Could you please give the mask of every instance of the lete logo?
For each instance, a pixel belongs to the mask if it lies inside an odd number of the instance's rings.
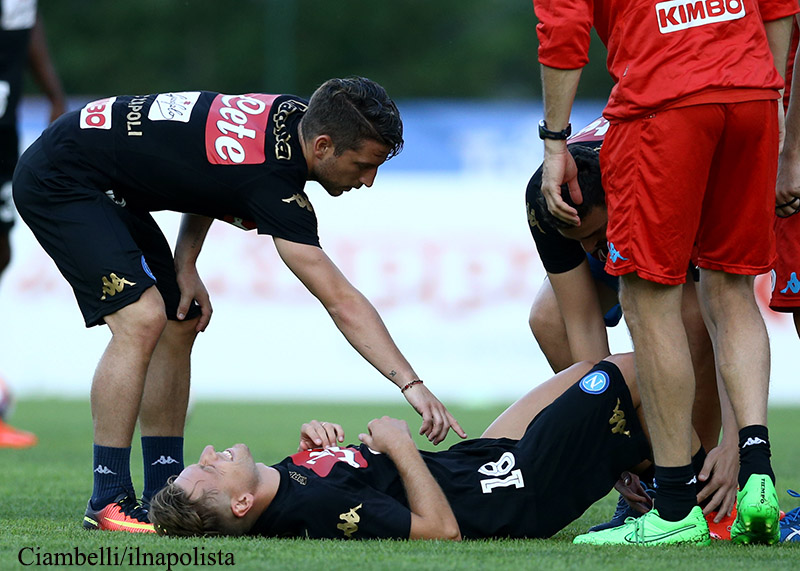
[[[225,95],[219,94],[213,101],[207,118],[205,136],[207,159],[212,164],[230,165],[237,164],[262,164],[265,160],[265,132],[271,105],[277,96],[260,94],[234,95]]]
[[[598,370],[590,373],[581,379],[580,384],[580,388],[585,392],[589,394],[601,394],[607,389],[610,383],[610,379],[608,375],[605,371]]]

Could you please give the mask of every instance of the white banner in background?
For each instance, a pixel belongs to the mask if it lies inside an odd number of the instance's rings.
[[[523,178],[494,179],[394,174],[379,177],[376,185],[333,199],[314,185],[308,190],[318,216],[323,247],[348,277],[377,307],[398,345],[427,384],[441,399],[471,403],[510,401],[551,375],[527,325],[528,310],[544,275],[526,225]],[[361,358],[340,335],[322,306],[307,292],[276,255],[271,238],[215,222],[202,252],[199,267],[213,298],[215,312],[210,327],[197,341],[193,363],[193,397],[235,398],[401,399],[396,389]],[[73,294],[22,222],[12,233],[14,260],[0,287],[0,370],[18,395],[88,395],[93,370],[110,336],[105,326],[85,330]],[[772,402],[800,401],[800,388],[794,382],[793,358],[799,342],[787,316],[765,311],[773,348]],[[627,331],[622,325],[612,331],[612,351],[630,351]],[[170,213],[156,215],[171,240],[176,236],[178,216]],[[758,293],[763,308],[769,296],[769,279],[759,278]]]
[[[376,306],[398,346],[430,388],[443,400],[473,403],[510,401],[550,376],[550,369],[527,327],[529,307],[545,275],[527,227],[524,194],[528,179],[541,160],[541,146],[530,141],[542,109],[538,103],[403,102],[407,149],[381,169],[373,188],[353,191],[335,200],[312,183],[307,190],[319,219],[321,244],[345,274]],[[318,301],[311,296],[277,257],[271,238],[215,222],[198,262],[215,309],[209,329],[197,339],[193,361],[193,394],[195,398],[336,399],[401,399],[400,393],[349,346]],[[20,220],[12,232],[13,260],[0,285],[0,373],[19,396],[52,395],[88,396],[93,370],[109,339],[107,327],[85,329],[71,290]],[[757,282],[758,297],[772,338],[772,402],[800,402],[795,360],[800,344],[789,316],[768,311],[770,280],[763,275]],[[45,126],[48,107],[39,99],[23,100],[23,145],[29,144]],[[577,104],[572,122],[577,129],[599,116],[602,102],[583,102]],[[631,346],[624,323],[610,331],[612,352],[629,351]],[[177,236],[178,215],[165,213],[155,215],[171,242]],[[75,102],[70,107],[81,108],[86,101]]]

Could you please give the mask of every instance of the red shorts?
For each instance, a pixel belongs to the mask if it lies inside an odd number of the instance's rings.
[[[635,272],[642,278],[659,283],[675,285],[683,283],[690,260],[698,267],[737,274],[756,275],[770,271],[775,260],[775,241],[773,225],[778,147],[777,100],[760,100],[736,103],[694,105],[661,111],[645,118],[610,124],[600,155],[603,181],[607,197],[609,220],[607,235],[609,250],[606,269],[612,276]]]
[[[769,307],[774,311],[789,312],[800,310],[800,280],[797,275],[800,271],[800,213],[786,218],[775,217],[774,225],[778,250],[777,260],[772,275],[773,288]]]

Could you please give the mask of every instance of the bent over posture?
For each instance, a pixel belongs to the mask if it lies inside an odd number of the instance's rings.
[[[316,90],[309,101],[294,96],[261,94],[229,95],[203,91],[112,97],[93,102],[55,121],[23,155],[14,177],[14,198],[22,217],[73,288],[87,326],[107,323],[113,336],[94,374],[91,397],[94,426],[94,490],[83,521],[86,528],[153,532],[146,513],[146,502],[169,478],[183,469],[183,431],[189,392],[190,352],[197,333],[207,327],[212,311],[208,293],[197,272],[196,261],[213,218],[270,235],[284,263],[321,302],[354,349],[398,387],[423,418],[421,432],[438,444],[451,428],[466,436],[446,409],[424,385],[395,344],[372,304],[352,286],[320,247],[315,211],[303,189],[307,180],[317,181],[332,196],[373,184],[379,166],[402,149],[402,123],[397,108],[382,87],[365,78],[331,79]],[[130,447],[137,416],[140,424],[145,471],[144,508],[138,504],[130,476]],[[174,253],[149,212],[166,209],[184,213]]]

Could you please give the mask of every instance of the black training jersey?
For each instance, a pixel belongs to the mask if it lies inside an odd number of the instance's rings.
[[[73,180],[104,192],[111,190],[116,201],[130,208],[147,211],[168,210],[207,216],[223,220],[242,228],[304,244],[319,245],[316,215],[303,189],[309,172],[298,138],[298,125],[307,107],[307,101],[293,96],[260,94],[228,95],[204,91],[193,91],[131,96],[110,97],[89,103],[80,110],[63,115],[42,134],[44,150],[55,168]]]
[[[526,205],[529,227],[537,248],[541,260],[546,271],[554,274],[566,272],[575,268],[586,258],[586,254],[578,241],[566,238],[553,226],[544,221],[542,209],[547,207],[538,200],[541,195],[542,166],[541,165],[531,178],[526,190]],[[602,116],[568,139],[568,146],[579,145],[599,150],[608,127],[608,123]]]
[[[624,378],[616,364],[602,361],[532,420],[521,440],[480,438],[461,442],[442,452],[419,452],[447,498],[464,538],[545,538],[558,532],[611,490],[620,473],[649,457],[649,445],[642,431]],[[409,539],[411,516],[404,488],[394,463],[385,455],[376,453],[363,445],[300,452],[275,465],[281,476],[277,494],[249,532],[253,535],[351,539],[384,538]]]
[[[0,127],[16,127],[16,119],[17,109],[22,91],[24,71],[28,64],[28,53],[31,30],[34,26],[36,19],[36,2],[32,0],[3,0],[0,4]]]
[[[251,535],[352,539],[389,538],[409,539],[411,516],[402,482],[392,461],[386,456],[372,451],[363,445],[300,452],[273,466],[281,473],[281,483],[274,499],[250,531]],[[507,439],[473,439],[441,452],[420,451],[423,459],[446,495],[465,538],[494,537],[531,537],[537,535],[538,521],[534,514],[535,493],[532,481],[526,483],[515,451],[518,441]]]

